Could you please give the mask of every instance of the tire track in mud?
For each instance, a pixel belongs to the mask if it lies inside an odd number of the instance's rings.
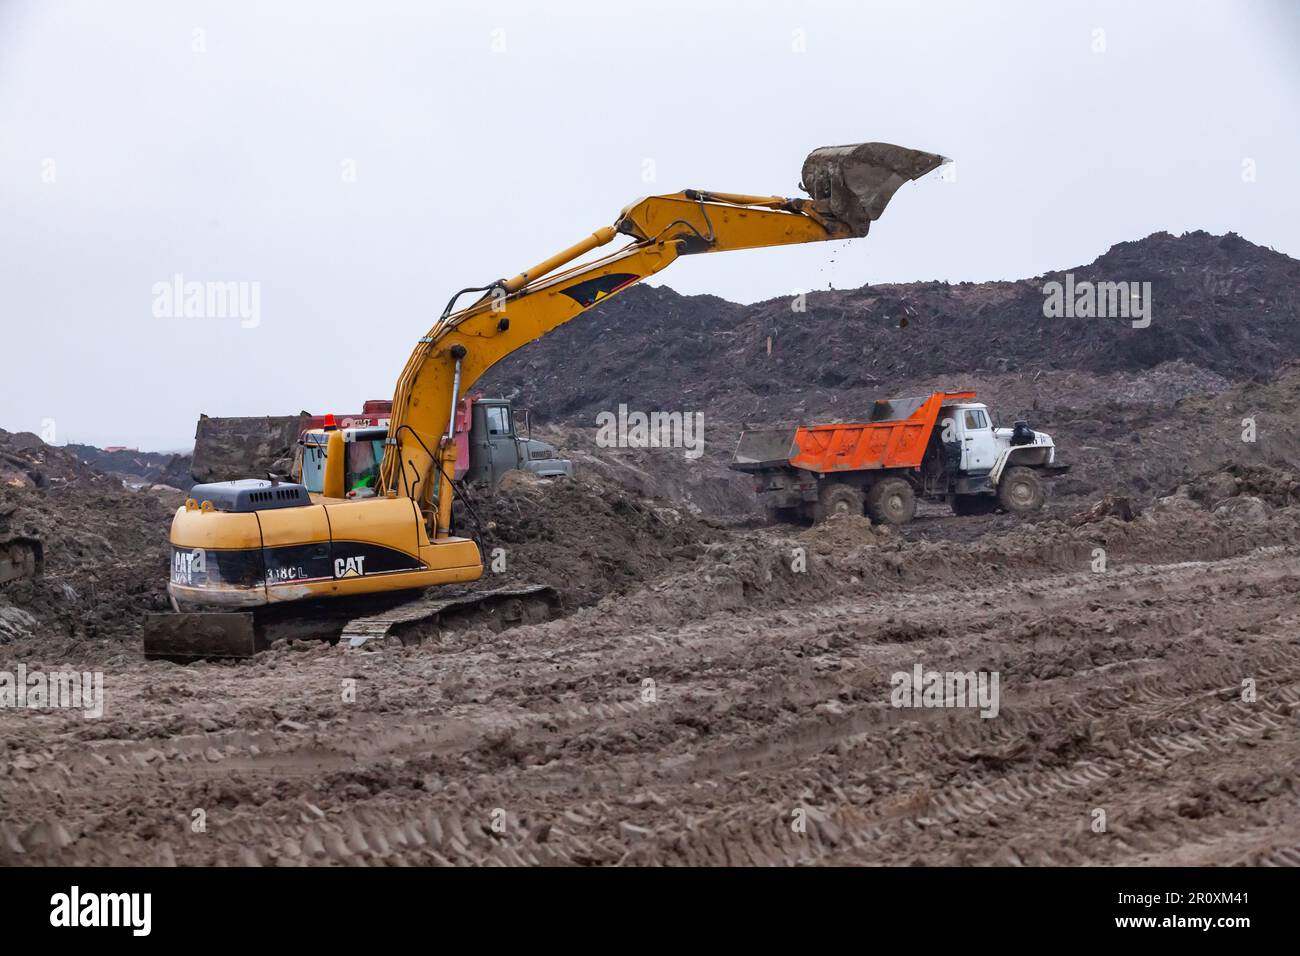
[[[678,626],[603,630],[599,612],[524,629],[498,645],[377,653],[358,663],[336,653],[306,655],[302,670],[254,665],[216,677],[244,683],[237,707],[289,682],[301,698],[364,666],[371,680],[392,680],[381,706],[355,714],[286,701],[258,727],[137,740],[78,740],[64,719],[50,721],[52,733],[8,740],[0,796],[0,863],[403,864],[1153,862],[1187,856],[1203,861],[1293,866],[1298,804],[1294,786],[1300,683],[1300,570],[1293,555],[1272,552],[1213,562],[1119,569],[1106,575],[1059,574],[978,591],[944,588],[716,616]],[[888,706],[888,673],[920,658],[930,668],[996,666],[1010,681],[995,721],[944,711],[898,711]],[[427,684],[464,679],[467,697],[429,701]],[[1258,677],[1260,700],[1251,706],[1234,699],[1244,676]],[[661,676],[658,703],[640,704],[641,675]],[[209,803],[209,832],[189,833],[189,809]],[[1107,834],[1088,831],[1088,811],[1110,806]],[[790,812],[806,810],[804,833],[792,831]]]

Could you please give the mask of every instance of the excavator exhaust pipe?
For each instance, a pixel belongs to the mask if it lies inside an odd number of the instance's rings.
[[[884,143],[866,143],[850,145],[823,147],[813,150],[803,163],[801,188],[816,201],[827,204],[831,213],[858,237],[866,236],[871,223],[879,218],[897,190],[905,183],[919,178],[949,161],[940,155]]]

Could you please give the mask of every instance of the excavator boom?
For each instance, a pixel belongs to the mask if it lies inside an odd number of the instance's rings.
[[[449,455],[454,453],[445,439],[457,398],[497,361],[595,305],[670,265],[680,255],[758,248],[865,236],[899,187],[946,162],[940,155],[879,143],[817,148],[803,162],[803,188],[812,198],[795,199],[690,190],[642,199],[625,208],[615,222],[516,277],[466,291],[483,293],[471,306],[453,312],[455,299],[426,336],[421,338],[397,384],[389,440],[381,473],[380,490],[414,498],[437,538],[448,537],[451,502]],[[556,272],[573,261],[621,236],[629,236],[629,244],[604,257]]]

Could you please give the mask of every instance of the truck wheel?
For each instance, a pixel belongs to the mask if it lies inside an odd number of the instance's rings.
[[[1026,515],[1040,510],[1044,504],[1045,496],[1039,475],[1032,469],[1021,465],[1006,469],[998,485],[997,498],[1000,506],[1009,513],[1019,515]]]
[[[874,484],[868,492],[866,503],[867,512],[875,524],[901,525],[910,521],[914,515],[916,506],[915,496],[912,487],[905,480],[898,478],[888,478]]]
[[[952,496],[951,507],[954,514],[960,516],[968,516],[989,514],[996,510],[998,503],[996,497],[989,495],[964,494]]]
[[[814,520],[818,523],[835,514],[846,514],[861,515],[865,512],[862,492],[855,486],[840,482],[825,481],[819,490],[819,500],[814,512]]]

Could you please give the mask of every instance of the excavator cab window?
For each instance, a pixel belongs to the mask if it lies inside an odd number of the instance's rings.
[[[324,445],[303,443],[302,456],[301,479],[302,483],[310,493],[321,494],[323,490],[326,454],[326,449]]]
[[[382,427],[367,427],[347,431],[345,439],[344,476],[343,493],[349,498],[362,498],[375,496],[383,459],[387,429]]]
[[[383,439],[377,440],[359,440],[348,443],[345,473],[345,489],[350,497],[367,497],[373,494],[382,461],[384,444]]]

